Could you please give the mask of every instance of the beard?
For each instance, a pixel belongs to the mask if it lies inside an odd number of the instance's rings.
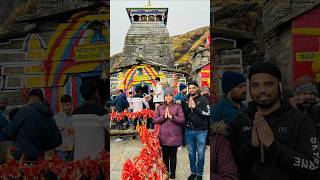
[[[272,99],[272,95],[268,94],[264,92],[264,93],[259,94],[259,96],[258,96],[254,99],[253,97],[253,100],[257,106],[261,108],[262,109],[267,109],[273,106],[279,99],[279,95],[278,93],[275,97],[277,98]],[[259,100],[260,98],[260,96],[265,96],[269,98],[265,100]]]
[[[303,103],[297,105],[297,107],[300,111],[307,112],[308,112],[313,105],[316,104],[316,101],[308,100],[304,101],[303,102]]]
[[[195,92],[190,92],[190,94],[189,92],[190,96],[196,96],[198,94]]]
[[[235,103],[240,103],[246,100],[246,93],[242,93],[244,94],[241,94],[241,96],[233,97],[231,97],[232,101],[237,102]]]
[[[256,105],[262,109],[266,109],[271,107],[276,103],[278,99],[273,99],[275,100],[256,100],[254,101]]]
[[[255,102],[257,106],[263,109],[266,109],[272,107],[276,102],[276,100],[272,101],[267,101],[263,100],[261,101],[257,101]]]

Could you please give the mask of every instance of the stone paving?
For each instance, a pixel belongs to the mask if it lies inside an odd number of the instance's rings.
[[[132,138],[127,137],[125,141],[115,142],[116,137],[111,137],[110,158],[111,167],[110,168],[111,174],[110,179],[113,180],[121,180],[121,176],[122,166],[126,159],[131,159],[135,156],[139,154],[139,150],[142,148],[142,144],[140,143],[139,139],[132,140]],[[184,147],[180,150],[178,150],[177,168],[176,177],[177,180],[187,180],[187,178],[190,174],[189,161],[187,149],[188,148]],[[205,180],[209,180],[210,178],[209,170],[210,160],[209,155],[210,157],[210,150],[209,146],[207,146],[206,151],[205,168],[205,172],[203,178]]]

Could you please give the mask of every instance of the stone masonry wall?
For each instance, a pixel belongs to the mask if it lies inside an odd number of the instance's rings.
[[[165,66],[173,69],[173,57],[172,52],[171,39],[165,25],[158,23],[153,24],[132,24],[127,33],[125,40],[123,51],[123,62],[120,66],[126,66],[134,64],[139,58],[143,61],[151,61]]]

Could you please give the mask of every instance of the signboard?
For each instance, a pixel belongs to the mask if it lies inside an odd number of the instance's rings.
[[[105,45],[95,45],[83,46],[79,46],[74,48],[74,56],[76,60],[76,61],[80,62],[91,61],[101,61],[106,60],[109,56],[109,50],[108,46],[104,44]]]
[[[319,21],[320,15],[320,6],[315,8],[300,16],[299,16],[293,20],[292,30],[293,34],[293,47],[292,51],[293,53],[292,58],[293,70],[292,68],[293,76],[293,82],[300,77],[305,75],[309,75],[318,77],[318,82],[320,79],[320,77],[312,66],[315,66],[316,61],[320,61],[320,30],[319,32],[320,25]]]
[[[201,69],[201,87],[210,87],[210,64],[209,64],[205,66]]]
[[[296,52],[296,61],[299,62],[309,62],[307,61],[313,62],[317,60],[320,60],[320,52]]]

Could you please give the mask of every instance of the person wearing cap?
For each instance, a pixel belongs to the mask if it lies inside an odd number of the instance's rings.
[[[6,127],[7,127],[9,123],[9,119],[5,112],[6,107],[8,104],[8,99],[5,97],[0,97],[0,130],[1,130]]]
[[[228,71],[227,71],[223,73],[222,82],[222,90],[224,94],[224,96],[216,105],[211,107],[211,116],[210,118],[212,122],[217,122],[223,120],[227,124],[233,121],[236,116],[239,112],[240,110],[244,108],[243,101],[246,100],[246,81],[245,77],[241,74],[236,72]]]
[[[319,165],[319,150],[316,132],[313,123],[306,114],[292,107],[289,102],[281,97],[281,73],[277,66],[268,62],[262,62],[251,66],[248,73],[250,94],[253,101],[249,103],[247,109],[239,114],[232,123],[229,124],[229,140],[238,169],[239,167],[240,180],[310,180],[316,172]]]
[[[160,129],[159,136],[160,144],[162,148],[163,160],[170,175],[170,179],[175,179],[176,166],[177,162],[177,150],[180,145],[182,145],[182,131],[181,126],[184,122],[185,118],[182,108],[180,104],[176,104],[173,100],[173,90],[171,87],[167,87],[164,91],[165,99],[164,103],[158,107],[155,113],[154,124],[160,124]]]
[[[320,107],[317,103],[317,100],[318,92],[315,86],[311,83],[305,83],[307,84],[302,84],[295,89],[293,93],[294,96],[290,98],[290,102],[293,106],[294,107],[301,111],[306,113],[313,121],[316,128],[318,140],[320,139]]]
[[[32,89],[29,93],[28,98],[28,102],[27,106],[21,108],[14,117],[8,126],[0,134],[0,141],[16,140],[16,151],[13,153],[14,159],[19,160],[23,154],[26,161],[35,161],[39,158],[44,158],[45,151],[52,150],[62,144],[62,138],[59,130],[53,118],[53,114],[44,100],[44,95],[40,89]]]
[[[188,88],[189,94],[186,100],[182,102],[183,109],[185,116],[185,137],[186,143],[188,150],[191,173],[187,180],[202,180],[203,172],[204,172],[205,154],[206,140],[209,127],[210,108],[209,104],[208,99],[200,95],[198,85],[196,81],[192,81],[188,83]]]
[[[208,98],[210,95],[210,91],[208,87],[202,87],[201,90],[201,95]]]
[[[179,88],[180,92],[174,97],[174,101],[177,103],[181,104],[182,101],[186,100],[187,90],[187,85],[181,83],[179,86]]]

